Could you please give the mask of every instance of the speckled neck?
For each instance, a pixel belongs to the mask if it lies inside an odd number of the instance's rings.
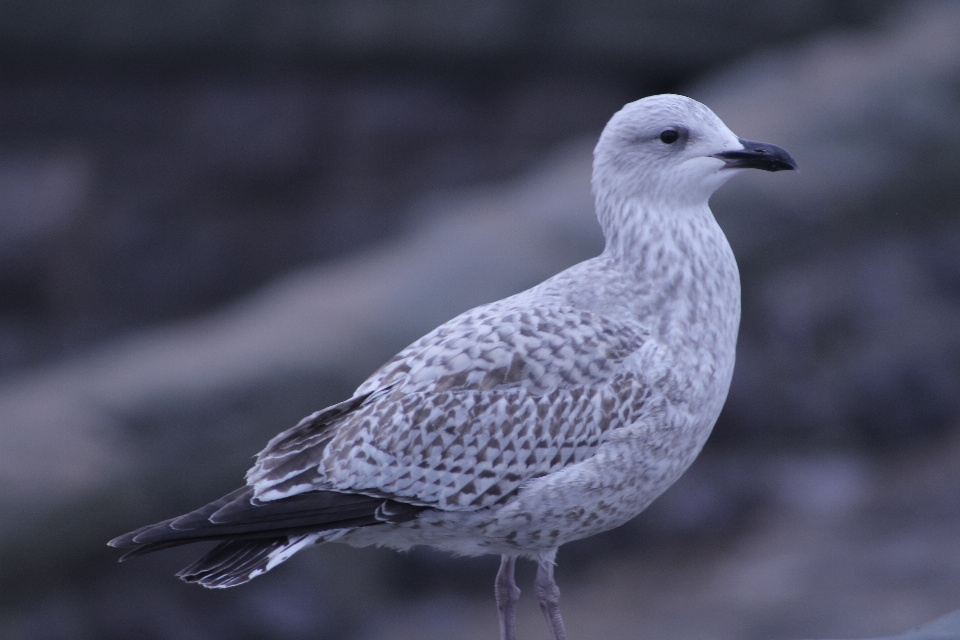
[[[657,318],[658,325],[650,330],[664,336],[683,336],[684,341],[703,340],[705,345],[734,349],[740,314],[740,283],[736,261],[727,240],[706,203],[668,208],[662,202],[639,199],[622,200],[598,193],[597,214],[606,238],[604,257],[615,263],[619,271],[633,282],[627,286],[635,290],[636,312],[638,319]]]
[[[616,260],[622,269],[652,276],[663,271],[667,266],[678,266],[697,257],[698,245],[727,244],[726,238],[716,222],[706,202],[677,207],[656,200],[622,199],[611,196],[597,196],[597,215],[606,241],[604,253]]]

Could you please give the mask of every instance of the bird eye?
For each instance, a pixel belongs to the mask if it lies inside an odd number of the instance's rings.
[[[666,144],[671,144],[678,140],[679,134],[676,130],[672,129],[667,129],[662,132],[659,137],[662,142]]]

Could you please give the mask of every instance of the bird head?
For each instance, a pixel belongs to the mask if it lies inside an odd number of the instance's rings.
[[[665,94],[652,96],[627,104],[613,116],[605,128],[595,149],[593,187],[598,198],[611,196],[617,200],[641,200],[650,205],[674,208],[704,205],[715,190],[741,170],[752,168],[773,171],[797,169],[796,163],[786,151],[775,145],[740,139],[705,105],[684,96]]]

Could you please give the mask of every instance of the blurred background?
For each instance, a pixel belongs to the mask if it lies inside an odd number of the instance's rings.
[[[463,2],[459,0],[68,2],[9,0],[0,4],[0,520],[0,637],[7,639],[347,639],[496,638],[495,559],[457,559],[424,549],[407,554],[330,546],[312,550],[242,588],[217,592],[184,585],[171,575],[200,552],[181,548],[119,566],[105,541],[129,529],[191,509],[234,488],[264,442],[308,413],[344,398],[380,363],[428,329],[468,308],[513,293],[602,250],[589,192],[590,151],[605,121],[624,103],[655,92],[681,92],[706,102],[739,136],[781,144],[798,158],[800,173],[738,176],[711,202],[742,267],[744,309],[735,379],[726,408],[703,454],[683,479],[639,518],[617,530],[562,548],[557,569],[571,638],[753,639],[882,636],[960,608],[960,60],[960,3],[881,0],[587,0]],[[521,566],[520,632],[524,638],[547,638],[532,591],[532,567]]]

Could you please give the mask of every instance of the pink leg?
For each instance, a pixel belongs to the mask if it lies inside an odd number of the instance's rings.
[[[516,625],[515,620],[516,604],[520,595],[520,591],[515,582],[515,573],[516,557],[503,555],[500,568],[497,576],[495,586],[496,599],[498,606],[500,617],[501,640],[516,640]]]
[[[551,558],[547,559],[543,558],[539,562],[535,585],[541,609],[551,629],[554,640],[566,640],[566,634],[559,607],[559,601],[560,591],[554,579],[554,566]]]

